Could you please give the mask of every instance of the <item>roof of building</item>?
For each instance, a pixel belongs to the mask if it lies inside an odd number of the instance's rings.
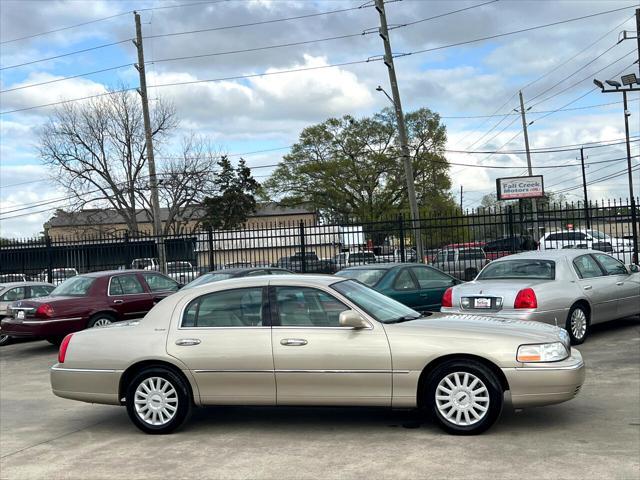
[[[68,212],[61,210],[57,210],[54,214],[45,224],[46,228],[55,227],[65,227],[74,226],[97,225],[125,224],[125,221],[122,215],[112,209],[86,209],[75,212]],[[315,210],[309,206],[305,205],[290,207],[281,206],[275,202],[267,202],[258,205],[257,209],[254,213],[249,215],[249,218],[255,218],[275,216],[286,216],[306,214],[316,214]],[[148,211],[139,209],[136,216],[138,223],[152,223]],[[195,205],[193,218],[201,218],[204,212],[201,207]],[[161,220],[165,222],[168,217],[168,208],[161,208],[160,211]]]

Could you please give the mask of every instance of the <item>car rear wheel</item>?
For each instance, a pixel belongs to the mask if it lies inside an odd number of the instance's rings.
[[[142,371],[135,377],[127,388],[126,399],[126,408],[132,422],[143,432],[151,434],[164,434],[171,433],[186,421],[191,411],[192,403],[188,388],[180,377],[172,371],[162,368],[150,368]]]
[[[570,340],[572,345],[582,344],[585,340],[589,333],[590,321],[589,311],[583,305],[574,305],[569,312],[566,323],[566,329],[569,334]]]
[[[115,321],[114,318],[109,315],[103,314],[98,314],[90,319],[87,325],[87,328],[99,327],[103,327],[111,324]]]
[[[3,346],[8,344],[11,343],[11,337],[8,335],[0,334],[0,346]]]
[[[482,364],[471,360],[452,360],[437,367],[430,375],[426,391],[427,398],[425,399],[431,414],[441,428],[449,433],[459,435],[472,435],[482,433],[494,424],[501,412],[503,403],[503,394],[499,381],[491,370]]]

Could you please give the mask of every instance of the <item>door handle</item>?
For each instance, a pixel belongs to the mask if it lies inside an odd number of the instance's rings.
[[[120,299],[121,300],[114,300],[113,303],[116,304],[123,304],[124,302],[124,301]]]
[[[584,287],[584,290],[591,290],[592,288],[592,286],[590,285],[588,285]]]
[[[192,346],[197,345],[201,343],[201,339],[191,338],[189,339],[180,339],[175,342],[176,345],[181,346]]]
[[[624,285],[624,282],[620,281],[621,282],[616,282],[617,287],[618,286],[620,286]]]
[[[303,346],[307,344],[307,340],[303,339],[295,339],[291,338],[293,339],[283,339],[280,341],[281,345],[286,346]]]

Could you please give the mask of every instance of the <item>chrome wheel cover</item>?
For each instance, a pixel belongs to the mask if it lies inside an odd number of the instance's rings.
[[[93,325],[94,329],[96,327],[103,327],[112,324],[112,322],[110,319],[106,318],[99,318]]]
[[[441,415],[449,422],[458,426],[468,426],[476,424],[484,418],[487,414],[490,400],[488,391],[484,383],[476,376],[468,372],[455,372],[446,376],[438,383],[435,394],[436,407]]]
[[[5,343],[9,340],[9,336],[4,334],[0,334],[0,345],[1,345]]]
[[[570,320],[570,325],[571,331],[575,339],[581,340],[585,336],[587,328],[587,319],[585,314],[583,310],[578,308],[572,312]]]
[[[176,415],[178,406],[178,396],[176,391],[172,384],[167,380],[161,377],[150,377],[141,382],[136,389],[134,397],[134,403],[136,412],[139,418],[144,422],[153,426],[160,426],[165,425],[171,421]]]

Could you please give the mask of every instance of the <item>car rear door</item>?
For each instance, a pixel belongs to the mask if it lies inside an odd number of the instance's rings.
[[[390,406],[392,389],[391,355],[385,332],[379,324],[362,330],[339,326],[339,315],[349,307],[326,291],[317,288],[281,285],[270,287],[270,300],[274,322],[272,329],[272,340],[277,391],[277,404],[282,405],[363,405]]]
[[[206,404],[275,404],[276,396],[267,287],[258,286],[225,290],[204,294],[191,300],[186,300],[176,306],[177,317],[172,323],[167,342],[167,352],[185,363],[196,379],[202,402]]]
[[[622,262],[606,254],[595,254],[593,255],[611,279],[615,280],[617,303],[617,317],[623,317],[637,314],[640,310],[640,273],[630,274]]]
[[[595,323],[616,318],[617,314],[617,302],[616,279],[607,275],[600,265],[591,254],[586,254],[573,259],[573,265],[578,275],[577,282],[584,294],[590,301],[592,310],[591,315],[591,323]]]
[[[120,320],[143,317],[153,306],[153,302],[150,293],[145,290],[138,276],[133,272],[128,274],[120,274],[112,276],[109,280],[107,291],[107,301],[110,307],[116,311]]]

